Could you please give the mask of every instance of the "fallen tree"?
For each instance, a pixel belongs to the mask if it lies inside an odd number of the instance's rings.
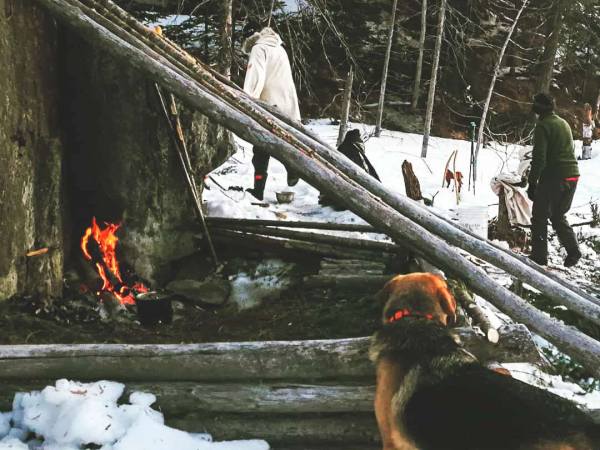
[[[600,343],[580,332],[569,328],[560,322],[548,317],[490,278],[485,272],[465,258],[447,242],[453,243],[473,253],[486,254],[487,260],[511,273],[517,268],[523,279],[553,298],[594,322],[600,323],[600,307],[588,301],[516,260],[468,236],[407,200],[388,190],[358,170],[348,159],[280,120],[227,84],[223,83],[180,50],[147,30],[142,32],[143,27],[109,1],[37,0],[57,16],[99,45],[155,78],[165,87],[214,121],[224,126],[251,143],[262,147],[303,175],[306,180],[348,206],[351,210],[394,239],[454,275],[465,279],[473,291],[484,297],[517,320],[527,324],[562,350],[574,356],[594,374],[600,375]],[[433,234],[418,223],[425,223],[432,229],[448,229]],[[119,21],[130,25],[124,28],[114,24]],[[149,46],[154,42],[163,42],[154,46]],[[404,214],[399,213],[400,208],[404,209]]]

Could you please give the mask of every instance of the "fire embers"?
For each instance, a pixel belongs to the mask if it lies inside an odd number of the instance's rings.
[[[94,263],[97,271],[102,280],[103,285],[97,294],[99,295],[103,292],[109,292],[115,296],[122,304],[134,304],[136,299],[134,297],[137,293],[148,292],[148,288],[141,283],[136,283],[129,287],[123,280],[117,259],[116,250],[119,239],[115,232],[120,228],[120,224],[105,223],[105,228],[100,228],[94,216],[91,227],[87,228],[81,240],[81,248],[86,259]]]

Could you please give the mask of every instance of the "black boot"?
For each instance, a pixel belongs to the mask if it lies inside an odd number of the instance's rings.
[[[255,174],[254,188],[249,188],[245,190],[259,200],[262,201],[264,197],[264,191],[266,183],[267,175]]]
[[[563,263],[564,267],[571,267],[575,266],[578,262],[582,255],[578,248],[575,251],[569,252]]]

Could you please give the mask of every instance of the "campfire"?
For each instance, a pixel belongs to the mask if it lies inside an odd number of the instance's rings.
[[[97,294],[98,296],[103,292],[108,292],[118,299],[121,304],[135,304],[135,298],[136,294],[148,292],[148,288],[142,283],[138,282],[134,283],[130,286],[124,280],[122,275],[117,257],[117,247],[119,239],[116,233],[122,224],[105,223],[103,227],[99,226],[94,216],[91,226],[87,228],[81,240],[81,249],[85,258],[94,264],[103,284]]]

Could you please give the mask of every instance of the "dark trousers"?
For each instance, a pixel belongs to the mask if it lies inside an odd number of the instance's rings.
[[[264,189],[264,185],[268,174],[268,168],[270,156],[267,152],[258,147],[254,146],[253,151],[252,163],[254,168],[255,174],[255,182],[259,180],[262,184],[262,189]],[[290,169],[284,164],[285,167],[288,174],[288,179],[291,175],[291,177],[296,176],[294,172],[290,171]]]
[[[547,264],[548,251],[547,244],[547,221],[550,220],[561,244],[566,250],[568,254],[577,254],[579,250],[577,240],[574,232],[566,219],[565,215],[570,209],[577,185],[577,181],[569,181],[554,178],[540,181],[536,189],[532,212],[532,250],[531,255],[532,259],[542,265]]]

